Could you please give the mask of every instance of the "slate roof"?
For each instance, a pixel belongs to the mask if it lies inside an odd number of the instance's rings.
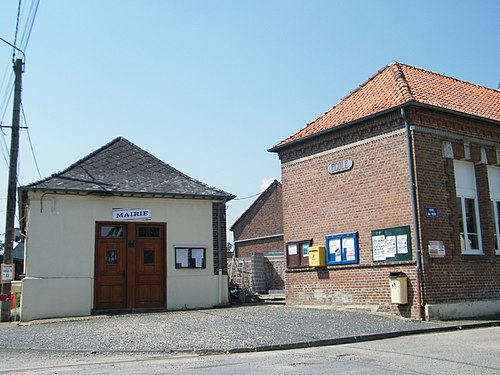
[[[308,124],[301,130],[282,141],[268,151],[276,151],[288,143],[298,140],[352,121],[358,120],[383,111],[409,103],[418,104],[418,103],[477,117],[500,122],[500,92],[495,90],[456,79],[437,73],[396,62],[393,62],[379,71],[324,114]]]
[[[62,171],[40,181],[21,187],[21,190],[39,190],[57,192],[94,192],[106,194],[135,194],[194,197],[199,198],[224,198],[228,200],[235,198],[235,196],[222,190],[214,188],[184,174],[140,148],[123,137],[118,137],[112,141]]]

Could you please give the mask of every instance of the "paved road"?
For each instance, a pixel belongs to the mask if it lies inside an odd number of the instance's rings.
[[[74,319],[47,320],[25,324],[0,324],[0,347],[2,358],[0,370],[9,368],[14,363],[28,359],[33,364],[48,361],[56,363],[62,359],[95,357],[104,358],[118,354],[163,355],[210,354],[297,348],[355,342],[398,336],[407,333],[425,332],[462,326],[492,323],[464,322],[423,322],[361,312],[311,308],[297,308],[274,304],[257,304],[218,309],[109,316],[100,316]]]
[[[3,360],[4,371],[0,370],[0,374],[9,373],[38,375],[47,374],[102,374],[119,373],[147,375],[169,373],[215,375],[226,375],[238,373],[251,374],[374,374],[393,375],[476,374],[487,375],[500,373],[500,327],[492,327],[415,335],[350,344],[314,348],[201,356],[194,354],[173,355],[165,353],[99,353],[94,355],[87,353],[68,353],[44,352],[33,355],[33,352],[17,353],[17,360],[13,361],[9,356],[9,350],[0,350]]]

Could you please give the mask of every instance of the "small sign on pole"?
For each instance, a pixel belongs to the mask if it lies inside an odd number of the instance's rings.
[[[4,283],[11,282],[14,280],[14,264],[1,264],[0,275],[0,283]]]

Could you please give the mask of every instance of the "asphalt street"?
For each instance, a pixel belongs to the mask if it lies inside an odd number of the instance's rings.
[[[475,327],[500,325],[500,320],[472,321],[418,321],[371,313],[328,309],[295,307],[267,303],[251,305],[243,305],[226,308],[141,314],[115,315],[43,320],[26,323],[0,323],[1,342],[0,348],[11,350],[30,350],[64,352],[110,353],[125,352],[164,353],[228,353],[311,347],[347,343],[359,342],[425,332],[435,332]]]

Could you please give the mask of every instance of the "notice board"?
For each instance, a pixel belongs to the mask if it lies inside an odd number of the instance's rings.
[[[372,244],[373,262],[389,262],[396,261],[411,260],[412,258],[411,235],[410,226],[403,226],[391,228],[372,230]]]

